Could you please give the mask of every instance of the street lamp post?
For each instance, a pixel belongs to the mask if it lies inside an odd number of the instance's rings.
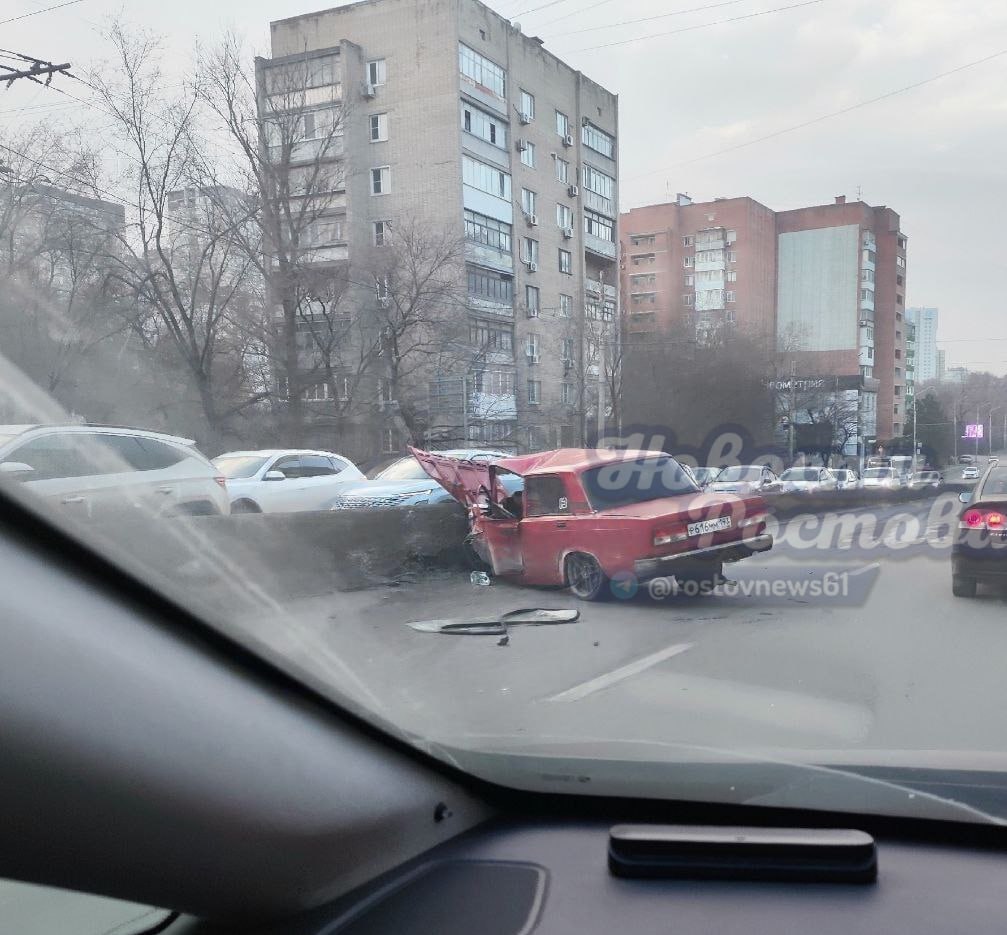
[[[992,416],[994,412],[999,411],[1005,407],[1001,406],[997,406],[995,407],[991,407],[989,411],[989,431],[990,435],[989,440],[989,458],[992,458]]]
[[[915,391],[912,396],[913,433],[912,450],[912,457],[911,466],[914,473],[916,469],[917,449],[917,421],[916,396]]]

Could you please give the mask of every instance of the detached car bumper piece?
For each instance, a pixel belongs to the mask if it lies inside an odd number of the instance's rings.
[[[734,562],[771,549],[774,541],[772,534],[764,533],[754,537],[664,556],[638,560],[634,562],[634,573],[638,579],[644,580],[672,573],[678,564],[687,564],[696,560]]]

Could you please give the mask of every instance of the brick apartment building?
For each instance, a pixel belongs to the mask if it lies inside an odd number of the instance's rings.
[[[906,417],[907,378],[909,323],[905,316],[906,243],[896,211],[838,197],[830,204],[777,212],[748,197],[698,203],[681,194],[675,202],[637,208],[621,215],[623,320],[630,345],[652,333],[682,334],[701,343],[722,327],[737,328],[774,346],[788,373],[835,389],[830,405],[855,407],[857,415],[856,439],[888,438],[902,434]],[[855,455],[857,442],[852,440],[846,452]]]

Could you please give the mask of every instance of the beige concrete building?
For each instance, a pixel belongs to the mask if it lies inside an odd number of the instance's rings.
[[[604,371],[616,360],[618,279],[617,250],[617,97],[570,67],[478,0],[368,0],[272,23],[272,58],[259,63],[262,75],[291,62],[310,63],[306,73],[317,76],[311,95],[318,125],[325,126],[324,112],[336,107],[342,115],[342,189],[332,201],[332,222],[326,225],[325,261],[358,267],[358,260],[380,251],[397,222],[448,232],[459,240],[458,281],[468,323],[469,359],[437,375],[424,372],[430,442],[440,445],[481,444],[525,450],[579,443],[596,426],[599,388],[611,384]],[[391,406],[371,427],[383,451],[402,446]]]

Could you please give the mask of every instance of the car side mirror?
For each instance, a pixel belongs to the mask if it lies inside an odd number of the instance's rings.
[[[959,501],[963,503],[968,503],[971,498],[971,494],[967,491],[962,491],[958,497]]]
[[[32,466],[26,463],[13,461],[8,461],[0,463],[0,473],[14,476],[17,479],[27,479],[29,475],[33,474],[35,470]]]
[[[266,472],[264,476],[264,481],[282,481],[287,479],[285,474],[283,471],[274,469]]]

